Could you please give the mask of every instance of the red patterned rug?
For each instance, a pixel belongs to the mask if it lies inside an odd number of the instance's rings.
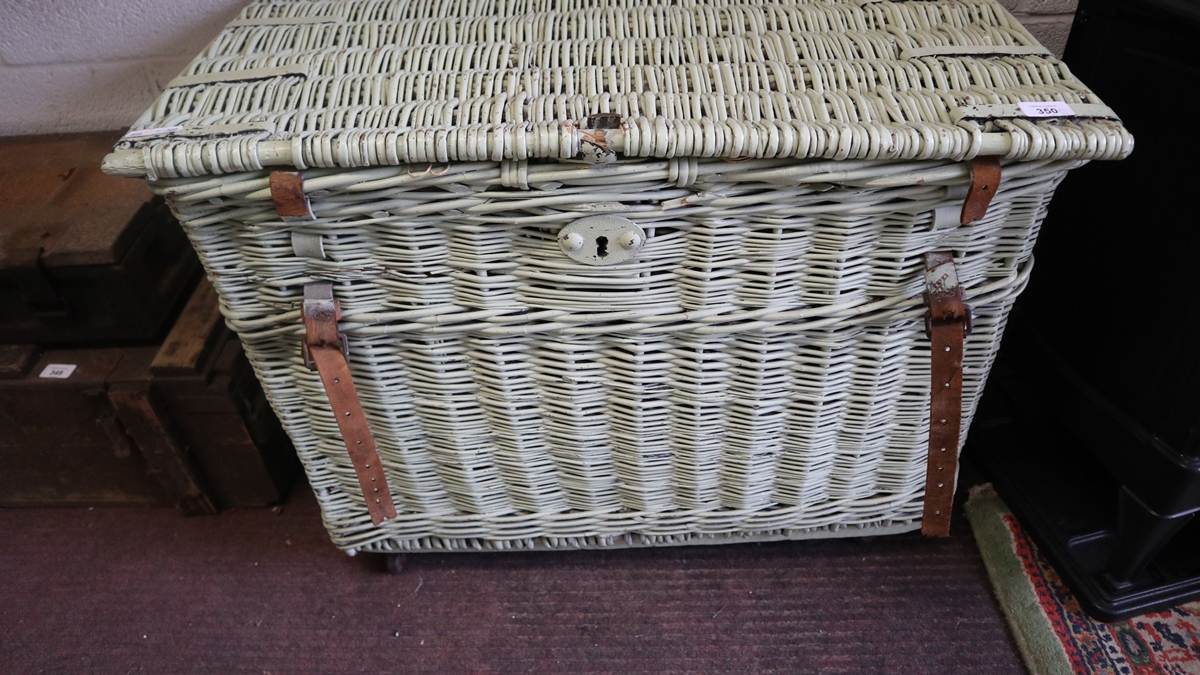
[[[1077,673],[1109,675],[1200,675],[1200,601],[1108,624],[1088,618],[1059,576],[988,485],[973,489],[966,509],[999,600],[1027,665],[1034,675]]]

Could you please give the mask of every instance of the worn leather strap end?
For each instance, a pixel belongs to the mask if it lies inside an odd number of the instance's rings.
[[[304,349],[305,360],[313,365],[320,376],[348,453],[354,467],[372,521],[376,526],[389,518],[396,518],[397,514],[372,434],[351,376],[345,349],[345,337],[338,332],[337,321],[340,317],[340,306],[333,297],[331,283],[318,282],[306,285],[302,315],[306,330]]]
[[[285,222],[310,221],[315,219],[309,200],[304,191],[303,178],[299,172],[278,170],[270,172],[269,179],[269,188],[278,214]]]
[[[931,365],[931,409],[930,436],[923,512],[922,533],[927,536],[949,536],[951,518],[957,475],[957,462],[962,420],[962,363],[964,347],[964,323],[945,323],[932,325],[931,348],[935,355]]]
[[[965,319],[967,315],[963,291],[959,283],[952,252],[948,251],[934,251],[925,254],[925,300],[929,308],[929,319],[933,322],[959,321]]]
[[[349,455],[352,461],[373,524],[378,525],[387,519],[398,517],[376,447],[357,394],[347,363],[341,350],[337,348],[310,346],[309,351],[315,363],[328,397]]]
[[[1000,185],[1001,177],[1001,165],[998,157],[992,156],[975,157],[971,162],[971,177],[972,181],[962,207],[960,222],[964,225],[980,220],[986,215],[989,206]]]
[[[947,251],[926,253],[926,300],[930,308],[927,323],[931,345],[931,385],[930,430],[922,528],[923,535],[943,537],[949,536],[958,465],[958,451],[961,437],[963,372],[962,367],[969,322],[969,310],[963,302],[963,292],[958,280],[951,253]]]

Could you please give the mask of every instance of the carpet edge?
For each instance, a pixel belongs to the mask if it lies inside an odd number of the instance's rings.
[[[971,487],[965,511],[994,591],[1018,649],[1031,675],[1072,675],[1073,671],[1065,650],[1055,633],[1037,598],[1036,594],[1013,547],[1012,536],[1000,515],[1010,511],[989,484]]]

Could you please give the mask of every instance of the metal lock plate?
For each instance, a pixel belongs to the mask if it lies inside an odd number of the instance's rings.
[[[586,265],[605,266],[622,263],[636,258],[644,245],[646,238],[644,230],[634,222],[624,217],[612,215],[599,215],[580,219],[562,228],[559,233],[558,240],[560,247],[567,256],[576,261]]]

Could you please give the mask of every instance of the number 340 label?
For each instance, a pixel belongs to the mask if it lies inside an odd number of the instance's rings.
[[[1020,102],[1018,105],[1023,114],[1029,117],[1051,117],[1074,116],[1075,114],[1068,104],[1064,102]]]
[[[39,375],[40,378],[61,379],[66,379],[70,377],[76,369],[76,365],[72,364],[47,364]]]

